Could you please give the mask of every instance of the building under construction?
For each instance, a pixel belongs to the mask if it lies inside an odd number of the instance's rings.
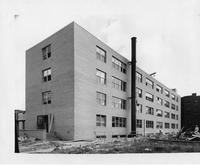
[[[155,78],[136,66],[136,38],[132,38],[132,60],[130,61],[109,47],[77,24],[73,22],[72,23],[26,51],[26,129],[30,130],[39,129],[45,129],[49,133],[53,133],[64,139],[71,139],[76,140],[81,139],[112,138],[120,136],[123,137],[129,134],[136,134],[147,135],[160,132],[167,133],[177,132],[180,128],[181,100],[175,89],[170,89],[155,79]]]

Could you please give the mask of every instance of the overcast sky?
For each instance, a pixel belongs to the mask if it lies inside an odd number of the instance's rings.
[[[0,72],[5,77],[1,85],[2,91],[9,99],[8,103],[15,109],[25,109],[25,52],[26,50],[57,31],[73,21],[80,25],[128,59],[131,57],[130,51],[131,37],[137,37],[137,65],[148,73],[157,72],[156,79],[170,88],[177,88],[178,92],[181,96],[188,95],[194,92],[200,93],[200,34],[200,1],[196,0],[89,0],[25,0],[13,1],[5,0],[0,3],[1,18],[0,27],[1,37],[0,41],[3,46],[1,50],[1,59],[0,64],[2,68]]]

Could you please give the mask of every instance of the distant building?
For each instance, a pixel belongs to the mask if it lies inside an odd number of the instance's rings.
[[[131,132],[131,121],[134,120],[137,134],[145,135],[158,133],[160,130],[164,133],[168,133],[177,132],[180,128],[180,116],[181,110],[180,97],[175,90],[169,88],[164,85],[138,67],[136,69],[136,100],[137,106],[135,110],[136,119],[131,119],[131,68],[130,61],[109,47],[77,24],[73,22],[56,33],[26,51],[26,104],[27,116],[26,129],[46,129],[47,132],[53,132],[57,135],[65,139],[86,139],[123,137]]]
[[[187,129],[192,128],[190,129],[194,130],[195,126],[196,125],[200,126],[200,96],[197,96],[196,93],[193,93],[193,94],[189,96],[185,96],[181,98],[181,105],[182,109],[181,118],[181,126]]]
[[[24,130],[25,128],[25,111],[23,110],[15,110],[16,118],[18,126],[19,131],[20,130]]]

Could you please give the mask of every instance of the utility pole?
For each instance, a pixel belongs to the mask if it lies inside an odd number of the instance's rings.
[[[14,121],[15,127],[15,153],[19,153],[19,149],[18,140],[18,125],[17,118],[18,120],[17,112],[15,112],[14,115],[15,123]]]

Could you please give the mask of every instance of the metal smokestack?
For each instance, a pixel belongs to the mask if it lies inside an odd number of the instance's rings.
[[[131,59],[132,57],[131,62],[131,99],[132,97],[131,102],[131,133],[132,135],[136,135],[136,37],[132,37],[131,40]]]

